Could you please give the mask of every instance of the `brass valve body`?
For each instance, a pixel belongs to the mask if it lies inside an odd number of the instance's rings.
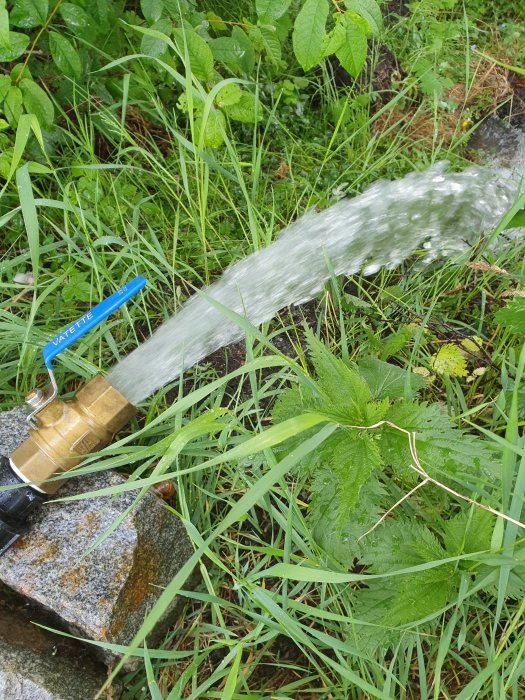
[[[69,470],[76,466],[90,453],[100,450],[110,442],[114,434],[130,421],[136,410],[131,403],[100,375],[96,375],[69,401],[54,400],[37,414],[39,428],[30,430],[28,438],[10,455],[10,459],[25,480],[36,483],[37,487],[49,494],[55,493],[63,483],[63,479],[42,484],[51,477]]]

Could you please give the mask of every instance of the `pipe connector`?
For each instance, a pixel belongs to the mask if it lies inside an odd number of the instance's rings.
[[[10,456],[12,468],[19,478],[48,494],[54,494],[62,484],[62,480],[47,481],[75,467],[90,453],[100,450],[110,442],[114,434],[130,421],[137,410],[131,403],[100,375],[97,375],[87,384],[69,402],[56,398],[37,413],[37,428],[29,430],[29,436]]]

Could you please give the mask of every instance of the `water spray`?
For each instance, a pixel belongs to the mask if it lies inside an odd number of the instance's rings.
[[[145,286],[146,280],[140,275],[89,311],[47,343],[43,349],[43,359],[49,374],[50,388],[32,391],[25,399],[32,410],[27,419],[30,427],[28,438],[7,457],[0,457],[0,488],[7,488],[0,492],[0,554],[6,551],[21,535],[29,514],[46,500],[47,496],[55,493],[64,482],[60,475],[76,466],[90,453],[98,451],[108,444],[116,433],[130,421],[136,411],[135,407],[101,375],[95,375],[71,400],[63,401],[58,398],[58,388],[52,368],[52,361],[55,357],[107,317]]]

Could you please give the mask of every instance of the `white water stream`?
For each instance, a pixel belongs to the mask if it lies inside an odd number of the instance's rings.
[[[446,173],[446,163],[440,163],[423,172],[414,172],[396,181],[377,181],[358,197],[342,200],[320,213],[310,212],[281,231],[273,243],[230,266],[218,281],[205,290],[205,295],[195,294],[145,342],[116,365],[108,375],[108,381],[133,403],[139,402],[217,349],[242,338],[244,331],[210,302],[208,296],[258,325],[270,319],[281,309],[289,305],[302,303],[317,295],[330,275],[328,259],[336,275],[357,273],[372,274],[382,267],[394,268],[417,250],[425,250],[423,262],[428,263],[440,257],[457,255],[483,231],[494,226],[515,200],[519,187],[515,171],[507,168],[472,166],[459,173]]]

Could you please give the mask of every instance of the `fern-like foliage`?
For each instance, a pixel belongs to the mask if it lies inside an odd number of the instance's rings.
[[[428,517],[433,515],[431,527],[403,516],[417,494],[376,529],[369,532],[382,513],[421,478],[410,466],[414,462],[406,434],[392,426],[414,433],[418,459],[427,473],[443,482],[467,475],[472,483],[498,477],[499,465],[486,441],[459,429],[439,405],[418,401],[417,395],[426,385],[425,378],[375,357],[359,357],[351,365],[336,357],[314,335],[308,337],[314,371],[311,385],[298,385],[283,393],[275,407],[274,420],[283,420],[310,409],[321,413],[341,426],[308,460],[304,466],[311,478],[311,496],[308,518],[314,537],[325,552],[345,566],[351,567],[357,559],[372,572],[386,575],[356,593],[355,613],[357,618],[372,624],[363,627],[363,638],[369,646],[399,637],[400,629],[432,615],[444,607],[456,591],[461,569],[474,575],[479,569],[478,562],[468,559],[465,563],[423,567],[422,571],[389,577],[389,572],[466,553],[483,552],[490,548],[494,517],[488,513],[467,507],[449,520],[442,517],[442,508],[436,505],[432,515],[428,502],[419,509]],[[450,496],[428,484],[425,491],[435,490],[435,504],[447,502]]]

